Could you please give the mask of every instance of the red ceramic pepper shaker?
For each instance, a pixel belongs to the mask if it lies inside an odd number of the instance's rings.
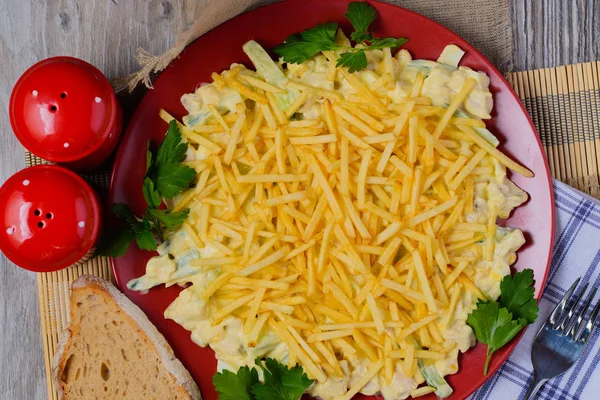
[[[17,82],[11,95],[9,110],[12,128],[20,142],[32,153],[46,160],[61,164],[77,170],[90,170],[99,166],[111,154],[118,142],[122,127],[122,111],[109,82],[99,70],[85,61],[70,57],[54,57],[39,62],[26,71]]]
[[[100,236],[102,215],[99,199],[91,187],[80,177],[70,170],[54,165],[43,165],[28,168],[17,173],[7,180],[0,190],[0,250],[13,262],[23,268],[38,272],[47,272],[57,270],[87,259],[93,254],[94,247]]]

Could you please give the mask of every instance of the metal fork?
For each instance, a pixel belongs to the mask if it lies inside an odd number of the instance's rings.
[[[579,303],[588,286],[587,282],[572,301],[571,298],[581,278],[578,278],[565,294],[538,332],[534,340],[531,357],[534,369],[533,380],[523,400],[530,400],[548,380],[564,373],[575,363],[588,340],[596,324],[600,311],[600,301],[595,306],[589,318],[586,320],[586,313],[595,295],[598,288],[593,288],[582,305],[577,312]]]

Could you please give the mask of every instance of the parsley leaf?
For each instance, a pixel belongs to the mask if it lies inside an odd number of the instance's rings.
[[[180,163],[185,159],[188,147],[186,142],[183,142],[181,133],[176,121],[172,120],[169,124],[167,135],[157,150],[155,159],[151,164],[147,175],[155,182],[156,188],[161,195],[165,198],[170,199],[178,195],[183,189],[189,185],[196,175],[195,170]]]
[[[101,241],[96,251],[96,255],[118,257],[124,254],[127,250],[131,242],[135,240],[139,247],[144,250],[154,250],[158,247],[152,230],[152,223],[145,218],[141,219],[136,217],[126,204],[119,203],[114,205],[112,211],[117,217],[127,224],[124,228],[108,230],[103,236]]]
[[[101,256],[118,257],[124,255],[133,239],[134,241],[134,232],[130,229],[109,229],[104,233],[96,250],[96,255]]]
[[[136,243],[140,249],[149,251],[156,250],[157,246],[156,240],[154,234],[149,230],[143,231],[135,234],[134,238],[135,238]]]
[[[321,47],[317,44],[303,41],[303,40],[290,41],[290,36],[286,41],[286,42],[276,46],[273,50],[276,54],[283,58],[285,62],[298,64],[305,61],[322,51]]]
[[[144,225],[143,221],[138,220],[136,216],[132,213],[128,206],[122,203],[118,203],[113,206],[112,210],[115,215],[127,223],[134,233],[139,232],[146,230],[146,226]]]
[[[325,23],[288,37],[285,42],[275,47],[273,51],[287,63],[302,63],[322,51],[343,51],[338,60],[336,66],[348,67],[350,73],[365,69],[368,64],[365,51],[387,48],[395,49],[407,42],[407,38],[376,38],[367,30],[376,17],[376,10],[366,2],[352,2],[348,6],[345,16],[349,19],[354,29],[350,36],[353,41],[365,45],[361,48],[337,45],[335,40],[338,27],[336,23]]]
[[[252,395],[251,390],[254,385],[259,384],[258,374],[256,369],[243,366],[236,373],[226,370],[216,374],[213,377],[213,384],[219,396],[219,400],[255,400],[254,396]]]
[[[286,42],[275,47],[273,51],[287,62],[292,63],[301,63],[307,60],[322,51],[331,50],[336,49],[335,41],[335,37],[338,26],[336,23],[326,23],[304,31],[300,34],[295,34],[288,37]]]
[[[533,323],[537,318],[539,310],[534,296],[534,288],[533,271],[530,269],[525,269],[524,271],[515,273],[512,277],[509,275],[503,278],[500,284],[501,293],[500,300],[500,304],[510,312],[517,318],[522,318],[526,319],[528,323]]]
[[[175,212],[164,209],[151,209],[147,209],[147,214],[157,220],[164,225],[167,229],[172,231],[177,229],[185,220],[189,213],[189,209],[184,209],[183,211]]]
[[[148,206],[152,208],[156,208],[160,207],[161,203],[163,202],[163,198],[160,194],[155,188],[154,182],[148,177],[146,177],[142,188],[144,197]]]
[[[306,376],[302,367],[297,365],[289,370],[287,366],[280,364],[276,359],[267,358],[263,364],[260,359],[255,360],[256,365],[262,369],[264,374],[264,384],[255,384],[252,388],[252,392],[255,396],[257,400],[298,400],[310,385],[314,382]]]
[[[269,358],[263,363],[258,357],[255,361],[256,367],[251,369],[246,366],[239,368],[236,374],[227,370],[218,373],[213,376],[213,384],[219,396],[219,400],[298,400],[313,382],[304,372],[303,368],[298,365],[290,369],[276,360]],[[258,376],[258,367],[263,371],[264,382],[260,382]]]
[[[113,212],[121,219],[129,224],[129,228],[133,234],[133,237],[141,250],[155,250],[157,246],[155,238],[152,232],[152,224],[146,219],[138,219],[126,205],[121,203],[113,205]]]
[[[366,40],[372,40],[372,36],[368,32],[369,25],[376,19],[376,10],[366,2],[353,2],[348,5],[347,11],[345,14],[346,18],[350,21],[355,30],[351,35],[351,39],[358,43],[362,43]]]
[[[146,153],[146,174],[142,188],[142,193],[147,205],[146,211],[143,217],[139,218],[124,204],[115,204],[112,211],[117,217],[125,222],[126,226],[118,230],[109,230],[105,233],[97,250],[97,254],[107,256],[118,257],[124,254],[127,250],[131,241],[135,241],[139,248],[143,250],[157,250],[157,236],[159,241],[164,241],[164,230],[175,230],[183,223],[189,213],[189,209],[175,212],[160,208],[165,198],[170,199],[178,195],[184,188],[188,187],[196,175],[196,170],[181,164],[185,158],[188,147],[187,143],[183,141],[179,127],[176,121],[171,121],[165,138],[154,155],[148,146]]]
[[[148,142],[147,145],[147,149],[146,154],[147,152],[146,163],[146,172],[147,174],[151,166],[153,161],[153,154],[151,150],[150,149],[150,142]]]
[[[368,61],[366,55],[366,53],[362,50],[355,52],[350,52],[342,53],[339,58],[337,62],[336,66],[340,66],[347,67],[350,73],[352,73],[363,69],[367,67]]]
[[[338,27],[337,23],[328,22],[330,23],[320,24],[313,28],[308,29],[304,31],[300,34],[303,40],[309,42],[314,43],[319,45],[326,50],[331,49],[335,47],[335,38]]]
[[[369,49],[381,49],[389,47],[393,50],[403,45],[408,42],[408,39],[403,37],[399,38],[374,38],[371,42]]]
[[[487,355],[484,370],[486,376],[492,354],[506,344],[528,324],[535,322],[538,314],[538,307],[534,298],[534,287],[533,272],[530,268],[511,276],[504,277],[500,284],[501,295],[498,301],[479,301],[475,309],[468,315],[467,322],[473,329],[478,341],[488,346]]]
[[[486,344],[488,348],[486,358],[484,369],[484,375],[487,375],[490,360],[493,353],[502,347],[506,344],[527,325],[527,321],[522,318],[514,320],[512,314],[504,307],[501,308],[498,302],[492,301],[485,302],[479,301],[476,308],[468,317],[467,322],[473,329],[476,337],[479,342]]]

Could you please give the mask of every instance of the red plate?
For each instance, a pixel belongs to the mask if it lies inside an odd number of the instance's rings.
[[[118,152],[111,182],[110,203],[123,202],[129,204],[135,212],[143,213],[145,205],[141,190],[145,166],[146,141],[160,142],[165,134],[167,126],[159,117],[159,109],[164,108],[178,119],[187,114],[179,101],[183,94],[192,92],[202,83],[211,81],[210,73],[227,69],[233,61],[251,65],[242,50],[242,45],[252,38],[266,48],[270,48],[283,41],[288,35],[324,22],[337,21],[348,33],[350,29],[344,15],[349,0],[293,0],[261,8],[235,18],[214,29],[190,45],[160,76],[151,91],[146,95],[129,125]],[[506,224],[524,230],[527,243],[520,251],[516,269],[533,268],[536,279],[536,297],[545,285],[549,265],[554,227],[553,198],[549,170],[538,136],[530,119],[508,83],[489,61],[462,39],[447,29],[424,17],[407,10],[384,3],[372,3],[379,13],[375,25],[375,34],[381,36],[406,36],[411,39],[404,47],[416,58],[436,60],[446,44],[454,43],[467,52],[461,64],[487,73],[491,80],[490,88],[494,96],[494,113],[487,126],[500,140],[502,150],[534,171],[536,177],[529,179],[513,174],[511,179],[530,194],[530,200],[516,210]],[[146,294],[129,291],[125,284],[131,279],[144,274],[146,262],[153,255],[131,246],[127,254],[113,261],[113,267],[118,285],[130,299],[138,305],[165,336],[177,355],[199,384],[205,399],[212,400],[217,398],[211,382],[216,366],[213,350],[200,348],[191,341],[190,333],[171,320],[164,319],[163,312],[182,290],[177,287],[152,289]],[[453,399],[463,399],[482,385],[487,378],[482,375],[486,347],[479,345],[460,358],[460,372],[447,378],[454,389]],[[494,355],[488,377],[502,365],[516,344],[517,340]],[[423,399],[435,399],[431,394]]]

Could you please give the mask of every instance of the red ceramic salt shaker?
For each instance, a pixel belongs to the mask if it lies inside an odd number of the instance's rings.
[[[29,68],[18,80],[11,94],[9,110],[12,128],[20,142],[32,153],[46,160],[78,170],[91,170],[103,163],[117,145],[122,128],[122,111],[109,82],[99,70],[87,62],[71,57],[54,57],[42,61]]]
[[[38,272],[54,271],[83,261],[90,257],[100,236],[102,216],[100,202],[94,191],[80,176],[65,168],[53,165],[40,165],[20,171],[7,180],[0,189],[0,250],[14,263],[23,268]]]

